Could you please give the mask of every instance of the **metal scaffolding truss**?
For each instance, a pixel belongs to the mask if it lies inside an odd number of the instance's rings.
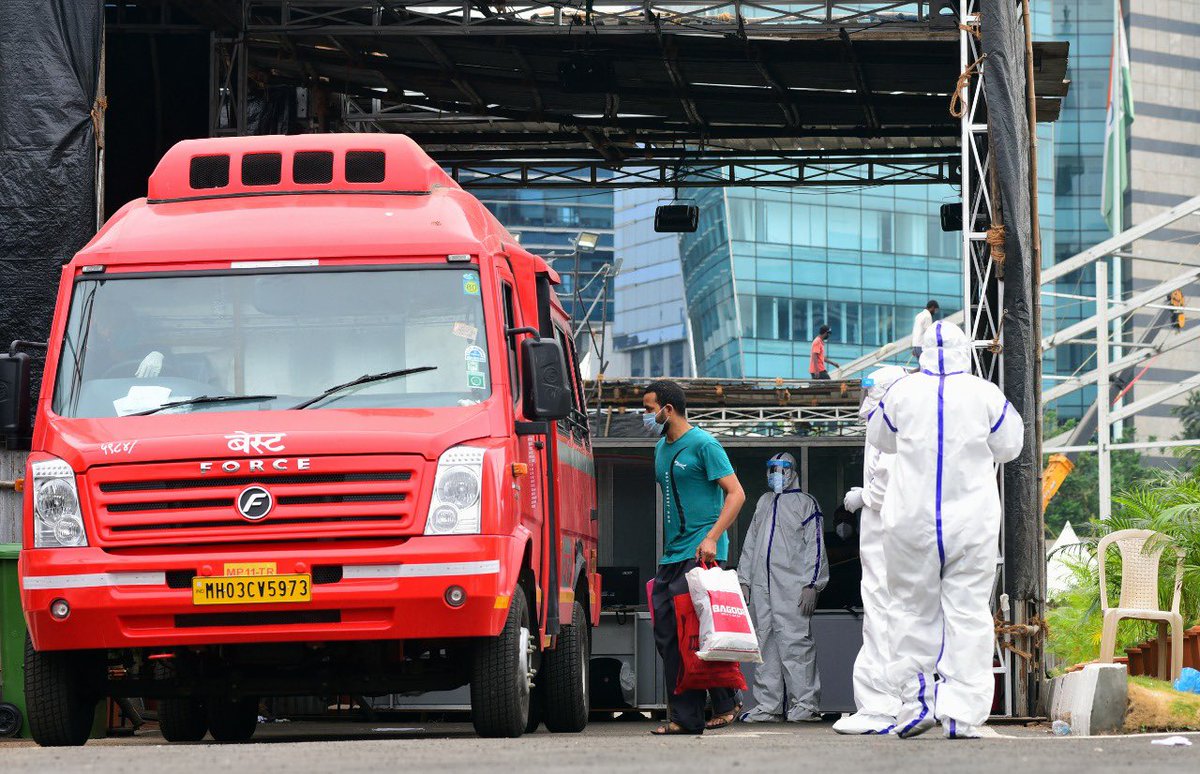
[[[258,120],[290,110],[272,103],[281,88],[294,87],[292,114],[305,110],[304,123],[287,131],[382,131],[407,133],[467,186],[664,187],[692,185],[865,186],[957,183],[959,172],[959,127],[945,107],[958,72],[956,0],[845,3],[823,0],[775,3],[755,2],[578,0],[511,4],[434,0],[143,0],[178,4],[212,27],[212,135],[281,131]],[[1066,46],[1035,43],[1039,117],[1054,121],[1065,93]]]
[[[987,241],[987,228],[995,219],[996,205],[989,185],[991,156],[983,84],[986,73],[981,41],[966,29],[960,32],[960,60],[963,73],[976,73],[974,77],[966,78],[962,87],[961,147],[962,181],[962,248],[964,261],[963,310],[966,330],[974,339],[995,342],[990,348],[974,348],[974,369],[977,374],[1003,387],[1001,324],[1003,304],[1003,282]],[[960,0],[960,12],[968,25],[978,21],[979,0]]]
[[[795,406],[774,408],[762,407],[729,407],[694,409],[689,410],[689,421],[716,435],[775,437],[803,435],[865,436],[865,428],[855,406],[827,406],[821,407]]]
[[[973,351],[973,372],[1003,388],[1003,291],[1002,268],[992,257],[987,228],[996,221],[998,202],[994,201],[993,178],[983,81],[988,74],[981,40],[972,31],[980,21],[980,0],[959,0],[959,13],[963,23],[959,28],[961,79],[961,196],[963,275],[962,313],[966,332],[977,342]],[[1019,687],[1028,677],[1016,673],[1012,652],[997,643],[996,653],[999,661],[996,671],[1003,674],[1004,714],[1012,716],[1018,695],[1024,695]],[[1002,610],[1007,619],[1005,556],[1005,532],[1002,528],[999,536],[997,573],[998,579],[993,591],[993,610]],[[1003,503],[1004,480],[998,471],[997,479]],[[991,342],[986,346],[978,346],[982,342]]]
[[[412,36],[480,34],[529,35],[552,33],[563,27],[586,28],[617,34],[636,34],[666,30],[717,35],[795,35],[802,32],[825,33],[844,27],[852,31],[888,22],[898,34],[910,28],[924,29],[931,25],[954,30],[953,0],[884,1],[847,3],[828,0],[776,3],[745,0],[718,3],[711,0],[674,0],[669,2],[604,0],[568,0],[561,2],[482,3],[465,0],[366,1],[332,0],[250,0],[247,5],[253,32],[280,33],[360,30],[371,35]]]
[[[698,154],[701,158],[684,160],[667,158],[649,159],[637,166],[614,165],[594,160],[552,160],[538,161],[515,159],[506,164],[494,162],[485,163],[439,158],[439,163],[457,182],[471,189],[504,188],[523,186],[566,188],[661,188],[682,185],[691,188],[707,188],[737,185],[767,185],[784,187],[859,186],[951,184],[958,181],[957,159],[942,156],[815,158],[809,156],[770,158],[736,155],[707,158],[705,154]]]

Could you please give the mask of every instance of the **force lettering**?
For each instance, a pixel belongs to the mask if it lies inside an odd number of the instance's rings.
[[[248,472],[285,471],[293,470],[302,471],[309,470],[311,466],[311,460],[307,458],[300,458],[293,460],[285,458],[270,460],[228,460],[221,462],[200,462],[199,469],[201,474],[210,473],[219,466],[219,470],[226,473],[236,473],[244,470]]]

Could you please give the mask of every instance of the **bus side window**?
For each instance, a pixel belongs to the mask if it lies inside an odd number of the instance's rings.
[[[577,353],[573,339],[567,338],[567,343],[569,350],[570,365],[576,398],[576,403],[578,411],[586,418],[587,411],[586,406],[586,397],[579,369]]]
[[[520,402],[520,382],[518,370],[517,351],[517,343],[515,337],[510,336],[505,333],[511,392],[514,403]],[[516,327],[513,293],[513,287],[507,282],[502,282],[504,325],[506,330]]]
[[[572,435],[576,436],[581,443],[586,443],[589,433],[583,393],[582,383],[579,377],[577,357],[573,341],[556,325],[555,330],[557,339],[563,351],[566,361],[572,388],[574,407],[569,419],[559,424],[561,428],[565,423],[570,425]]]

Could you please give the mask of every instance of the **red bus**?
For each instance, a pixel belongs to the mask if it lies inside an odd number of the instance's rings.
[[[377,695],[470,687],[474,727],[483,736],[514,737],[543,721],[552,731],[579,731],[587,723],[589,637],[600,616],[595,487],[584,400],[569,319],[552,288],[560,279],[547,262],[523,249],[490,213],[405,136],[349,134],[208,139],[182,142],[168,151],[149,180],[148,197],[127,204],[63,270],[27,465],[20,577],[30,637],[25,658],[28,718],[34,739],[47,746],[85,743],[97,701],[106,696],[155,698],[167,740],[245,740],[253,734],[262,696]],[[3,356],[17,383],[27,382],[29,361],[20,354]]]

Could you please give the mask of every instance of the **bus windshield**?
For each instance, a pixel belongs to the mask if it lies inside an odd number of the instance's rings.
[[[307,403],[307,409],[425,407],[467,405],[486,399],[491,392],[479,271],[466,267],[374,270],[358,266],[352,270],[302,269],[154,276],[84,275],[75,285],[53,396],[53,411],[65,417],[109,417],[143,413],[247,411],[289,408]],[[398,377],[371,380],[314,400],[332,388],[364,376],[412,370]]]

